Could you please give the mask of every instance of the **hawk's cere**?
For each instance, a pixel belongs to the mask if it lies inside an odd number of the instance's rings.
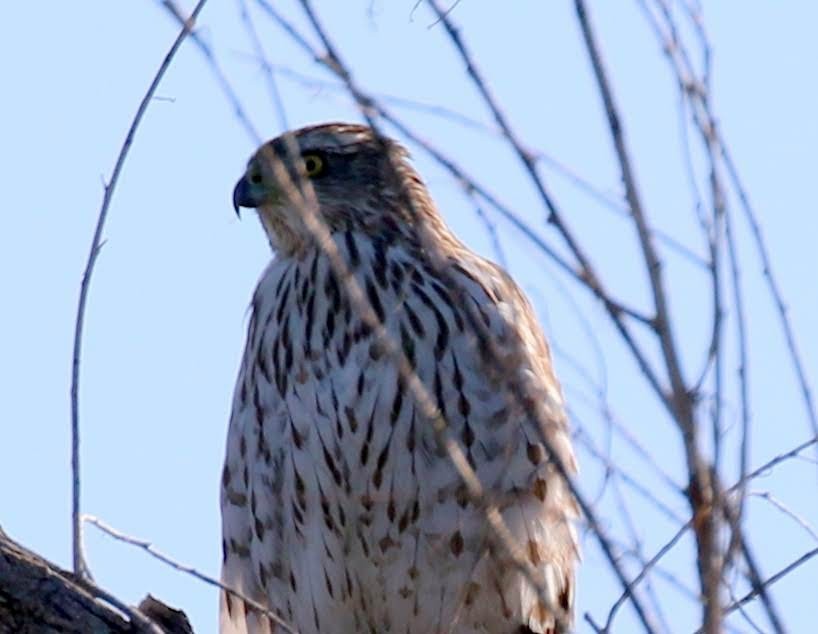
[[[303,219],[308,212],[299,192],[305,192],[370,306],[425,387],[485,489],[484,501],[497,506],[516,543],[549,593],[548,604],[572,613],[577,546],[572,524],[577,507],[544,446],[543,435],[570,473],[576,470],[561,393],[546,342],[526,297],[502,269],[471,252],[449,231],[402,147],[357,124],[328,124],[300,129],[261,146],[234,190],[234,205],[256,208],[276,255],[255,289],[244,357],[235,390],[222,483],[223,582],[276,612],[302,634],[367,632],[491,634],[556,631],[555,619],[528,578],[513,563],[485,520],[484,509],[471,497],[396,364],[348,298],[346,280],[340,280]],[[222,595],[221,628],[222,634],[276,632],[275,624],[237,599]],[[486,332],[503,359],[487,359]],[[520,388],[513,396],[507,386],[512,381]]]

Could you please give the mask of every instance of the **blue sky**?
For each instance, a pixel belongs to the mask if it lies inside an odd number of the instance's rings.
[[[142,123],[113,200],[87,312],[81,399],[84,510],[217,577],[219,546],[218,484],[230,399],[243,341],[249,295],[271,253],[252,215],[238,222],[229,204],[232,187],[255,145],[237,122],[196,48],[187,42],[176,57]],[[0,22],[4,93],[0,132],[0,286],[4,300],[0,318],[0,417],[4,437],[0,476],[0,524],[13,537],[62,565],[70,563],[69,382],[74,315],[80,279],[103,190],[134,112],[178,29],[157,2],[97,2],[12,4]],[[818,378],[818,314],[815,181],[818,96],[812,77],[818,48],[813,32],[818,6],[804,2],[708,3],[705,14],[715,53],[714,100],[718,117],[758,212],[809,375]],[[619,175],[570,3],[485,3],[463,0],[452,13],[510,118],[528,144],[578,171],[611,197],[620,195]],[[676,88],[635,3],[591,3],[651,220],[699,253],[704,252],[683,171]],[[360,83],[372,92],[438,104],[491,124],[440,27],[412,2],[315,3]],[[499,219],[493,216],[512,272],[529,293],[555,346],[581,361],[606,389],[613,410],[678,481],[682,466],[677,434],[663,415],[598,307]],[[754,466],[806,439],[810,433],[778,325],[745,224],[735,215],[750,324]],[[88,560],[99,584],[131,603],[149,592],[188,612],[198,633],[215,632],[216,591],[88,528]],[[395,107],[423,136],[443,146],[557,246],[560,239],[543,221],[541,206],[510,151],[494,137],[430,114]],[[647,309],[647,287],[630,226],[545,166],[543,172],[570,223],[619,297]],[[198,32],[213,48],[263,138],[282,132],[235,2],[213,1],[203,10]],[[701,270],[671,252],[665,254],[685,368],[692,376],[701,366],[710,312]],[[802,528],[765,502],[753,500],[750,507],[751,533],[768,575],[815,543]],[[418,149],[409,147],[448,221],[472,247],[494,258],[491,239],[456,185]],[[320,84],[306,86],[280,75],[288,125],[360,118],[344,94]],[[754,487],[772,493],[814,524],[818,521],[814,463],[792,460]],[[591,539],[586,538],[578,606],[580,618],[586,610],[602,621],[618,591]],[[818,582],[818,565],[814,560],[779,585],[774,594],[794,631],[807,631],[806,600]],[[272,63],[325,83],[328,76],[255,10],[257,28]],[[605,446],[604,427],[581,402],[589,387],[565,357],[558,356],[559,369],[579,420]],[[632,508],[648,554],[671,536],[676,525],[635,501]],[[669,598],[675,631],[690,631],[697,614],[689,600]],[[592,498],[602,490],[603,473],[583,451],[582,487]],[[613,454],[649,485],[657,475],[614,442]],[[616,529],[612,493],[599,494],[598,512]],[[689,544],[668,560],[690,578]],[[728,443],[736,440],[737,402],[727,406]],[[300,26],[305,24],[293,2],[275,3]],[[617,632],[636,627],[627,608],[617,618]],[[685,517],[684,501],[668,495],[668,504]]]

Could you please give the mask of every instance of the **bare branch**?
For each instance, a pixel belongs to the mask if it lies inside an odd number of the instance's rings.
[[[73,571],[79,578],[89,578],[89,572],[84,560],[83,551],[80,501],[79,408],[80,359],[81,355],[83,329],[88,293],[95,263],[102,243],[102,235],[110,204],[117,182],[138,126],[160,82],[181,44],[191,32],[197,18],[207,0],[199,0],[187,20],[181,18],[182,29],[166,55],[141,102],[127,134],[114,166],[110,182],[105,186],[102,205],[99,213],[81,283],[75,326],[72,363],[71,400],[71,432],[72,442],[71,453],[72,475],[72,533]]]

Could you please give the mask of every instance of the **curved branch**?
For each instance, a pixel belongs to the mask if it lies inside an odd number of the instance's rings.
[[[72,537],[73,569],[75,574],[82,578],[89,578],[88,570],[83,557],[80,509],[79,402],[80,363],[84,320],[91,277],[102,243],[102,235],[114,190],[137,129],[148,106],[161,80],[180,46],[191,31],[196,20],[207,0],[199,0],[187,20],[183,22],[182,29],[161,64],[138,108],[116,161],[110,182],[105,186],[102,205],[99,213],[81,283],[75,325],[72,362],[71,399],[71,432],[72,440],[71,453],[72,475]]]

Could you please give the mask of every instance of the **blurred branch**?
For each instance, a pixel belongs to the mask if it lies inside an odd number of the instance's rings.
[[[766,585],[763,581],[759,566],[749,546],[747,539],[743,533],[740,522],[740,518],[735,507],[729,498],[722,496],[720,498],[723,513],[732,533],[732,539],[736,540],[741,551],[748,570],[748,576],[751,586],[756,593],[760,597],[773,630],[779,634],[783,634],[785,630],[783,623],[774,604],[771,596],[766,589]]]
[[[636,587],[647,575],[650,571],[658,562],[663,557],[677,544],[691,525],[692,520],[684,524],[672,537],[665,545],[660,548],[654,556],[645,564],[640,572],[631,582],[626,590],[614,603],[608,615],[605,625],[600,631],[609,632],[613,624],[613,620],[618,610],[627,598],[629,594],[633,592]]]
[[[272,64],[268,60],[262,44],[256,31],[254,22],[250,16],[247,6],[247,0],[238,0],[239,8],[241,19],[249,38],[253,44],[256,55],[260,63],[268,88],[269,93],[279,119],[279,125],[282,132],[289,128],[285,107],[275,77]]]
[[[652,504],[668,518],[678,523],[684,522],[677,512],[661,500],[646,486],[639,481],[636,477],[632,476],[621,467],[616,465],[597,448],[587,434],[579,433],[576,439],[578,443],[586,448],[588,452],[605,466],[606,472],[614,474],[618,477],[635,492]],[[683,492],[677,489],[677,492],[683,494]]]
[[[744,479],[736,484],[734,488],[741,486],[746,482],[757,477],[764,475],[772,470],[776,466],[783,461],[797,457],[803,451],[808,448],[818,444],[818,435],[805,441],[788,451],[778,455],[768,461],[746,475]]]
[[[463,190],[464,194],[473,206],[476,215],[480,220],[483,225],[491,243],[493,250],[498,262],[504,269],[508,269],[508,261],[499,236],[496,225],[489,216],[487,212],[480,203],[473,191],[466,185],[464,184]]]
[[[800,566],[807,562],[818,554],[818,546],[808,551],[775,574],[770,577],[739,600],[725,607],[724,612],[726,615],[739,608],[755,598],[762,592]]]
[[[618,481],[614,480],[612,486],[616,499],[617,511],[630,534],[633,552],[640,564],[640,572],[646,568],[653,567],[644,554],[644,540],[642,528],[641,517],[637,520],[630,512],[628,498],[624,494]],[[665,632],[669,632],[673,630],[668,624],[662,605],[657,596],[652,577],[645,573],[643,587],[643,592],[648,598],[653,608],[654,613],[661,623]],[[621,595],[623,603],[627,598],[628,590]],[[634,592],[634,586],[632,582],[630,592]]]
[[[741,436],[739,466],[739,499],[736,509],[738,515],[737,523],[741,524],[744,511],[746,491],[743,485],[749,468],[751,427],[748,376],[748,359],[746,323],[737,250],[730,215],[725,215],[725,230],[731,273],[738,351],[738,375],[741,412]],[[732,543],[727,557],[729,561],[733,545]]]
[[[457,111],[438,104],[429,103],[397,95],[380,92],[372,92],[372,96],[380,102],[393,105],[397,107],[441,118],[459,125],[464,128],[474,130],[492,136],[498,136],[502,134],[498,129]],[[326,80],[299,72],[289,66],[270,64],[271,71],[299,86],[316,90],[328,90],[332,92],[347,95],[348,91],[342,82]],[[540,156],[537,156],[546,160],[554,160]],[[263,67],[265,62],[260,61]]]
[[[81,284],[75,326],[72,363],[71,400],[71,432],[72,442],[71,453],[72,475],[72,553],[74,574],[81,578],[89,578],[89,572],[84,560],[83,550],[80,501],[79,410],[79,394],[80,368],[83,328],[88,294],[95,263],[102,244],[102,235],[111,200],[123,166],[137,129],[146,110],[161,80],[182,43],[191,32],[197,18],[207,0],[199,0],[188,18],[178,17],[183,27],[160,66],[138,108],[115,163],[110,181],[104,188],[103,202],[99,212]]]
[[[818,532],[811,526],[807,520],[779,500],[769,491],[754,491],[748,494],[753,497],[757,497],[765,500],[780,511],[789,517],[798,524],[818,543]]]

